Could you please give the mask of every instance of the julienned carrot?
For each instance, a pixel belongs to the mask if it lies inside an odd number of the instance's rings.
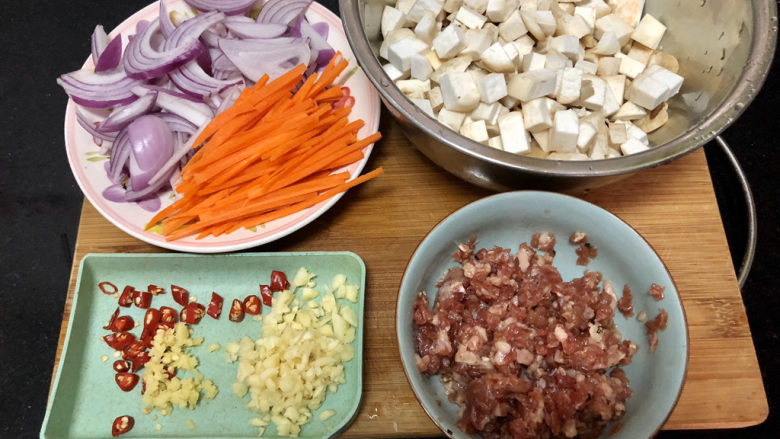
[[[263,78],[254,86],[243,91],[234,105],[213,119],[199,134],[193,144],[199,148],[182,171],[175,189],[180,198],[152,218],[147,228],[158,223],[169,241],[196,234],[197,239],[229,233],[242,227],[249,228],[301,211],[383,173],[381,168],[353,179],[346,171],[334,172],[364,158],[363,150],[381,137],[379,132],[359,140],[356,132],[364,125],[362,120],[349,121],[351,107],[333,108],[332,104],[344,95],[340,86],[334,82],[349,64],[338,53],[319,75],[313,74],[303,80],[305,66],[298,66],[272,81]]]

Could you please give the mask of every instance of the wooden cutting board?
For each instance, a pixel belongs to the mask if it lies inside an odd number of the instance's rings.
[[[652,169],[591,193],[583,198],[615,213],[641,233],[651,243],[668,266],[681,294],[690,329],[690,358],[688,374],[679,402],[664,429],[734,428],[758,424],[768,417],[767,401],[751,337],[703,151],[698,151],[669,165]],[[419,406],[402,370],[395,336],[394,315],[396,295],[405,266],[419,241],[434,225],[461,206],[490,194],[447,174],[412,148],[395,123],[385,116],[381,129],[385,137],[376,147],[366,169],[384,166],[386,175],[349,191],[329,212],[295,234],[256,249],[261,251],[350,250],[362,256],[367,267],[363,400],[357,418],[343,437],[433,436],[442,434]],[[88,253],[149,252],[165,251],[137,240],[111,225],[85,200],[83,207],[55,367],[59,361],[80,261]]]

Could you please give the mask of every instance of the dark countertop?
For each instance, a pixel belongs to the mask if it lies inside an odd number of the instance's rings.
[[[89,53],[89,37],[97,22],[111,29],[151,0],[137,0],[104,2],[77,0],[66,2],[5,0],[0,5],[0,58],[3,64],[0,76],[0,228],[0,357],[0,438],[37,438],[44,413],[67,288],[81,205],[83,197],[71,174],[63,146],[62,127],[66,97],[54,80],[59,74],[77,69]],[[775,437],[780,428],[780,378],[771,372],[780,370],[780,347],[777,320],[780,310],[778,251],[780,247],[777,170],[780,165],[777,128],[780,81],[776,56],[771,73],[760,95],[724,134],[745,169],[756,199],[758,218],[758,245],[755,261],[743,295],[770,405],[769,420],[758,426],[739,430],[662,432],[660,438],[734,438]],[[705,146],[734,262],[739,265],[746,242],[746,213],[735,174],[715,142]],[[333,0],[323,3],[335,5]]]

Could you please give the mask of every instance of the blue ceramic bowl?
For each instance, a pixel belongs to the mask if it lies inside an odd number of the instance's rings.
[[[516,250],[521,242],[529,242],[533,233],[544,231],[553,232],[557,239],[555,265],[565,281],[583,275],[584,267],[576,265],[575,247],[567,242],[574,231],[586,231],[589,241],[598,248],[598,256],[590,262],[586,269],[599,271],[614,285],[619,299],[624,284],[628,284],[633,291],[635,315],[644,309],[650,320],[663,308],[669,313],[668,329],[659,332],[660,340],[656,352],[650,353],[644,325],[634,317],[626,319],[616,311],[615,322],[623,337],[631,340],[640,347],[631,364],[624,368],[634,393],[627,403],[627,409],[619,431],[610,437],[606,431],[603,436],[612,439],[650,437],[663,425],[678,400],[686,372],[688,352],[688,336],[685,316],[676,287],[666,267],[651,246],[631,227],[608,211],[574,197],[548,192],[521,191],[504,193],[488,197],[467,205],[449,216],[430,231],[413,254],[403,277],[397,300],[396,325],[399,349],[406,375],[419,401],[432,420],[451,438],[469,438],[457,428],[458,406],[449,403],[438,376],[429,378],[422,375],[415,366],[416,336],[412,317],[415,295],[424,290],[433,304],[437,284],[447,269],[456,265],[452,258],[457,244],[477,236],[477,248],[491,248],[495,245]],[[664,301],[657,302],[646,293],[653,282],[666,288]]]

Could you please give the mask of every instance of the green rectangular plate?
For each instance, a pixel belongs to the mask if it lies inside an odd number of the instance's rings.
[[[346,383],[339,386],[337,393],[328,393],[321,408],[314,412],[312,421],[302,427],[301,438],[321,438],[335,436],[346,428],[356,414],[362,392],[363,315],[365,284],[365,264],[356,254],[348,252],[302,252],[298,253],[248,253],[225,255],[150,254],[88,254],[81,262],[65,343],[40,435],[44,439],[81,439],[110,437],[112,421],[121,414],[135,417],[135,427],[122,438],[257,438],[257,428],[250,425],[249,420],[257,415],[244,407],[249,397],[239,400],[232,391],[238,363],[228,363],[224,356],[224,346],[245,336],[258,339],[262,325],[249,316],[241,323],[230,322],[227,317],[232,299],[258,293],[258,284],[269,283],[271,270],[283,270],[291,279],[301,266],[316,274],[317,288],[321,292],[336,274],[346,274],[347,283],[360,286],[358,303],[339,300],[340,305],[352,307],[360,319],[354,344],[355,357],[345,364]],[[170,285],[175,284],[185,288],[203,304],[207,306],[213,290],[224,297],[223,313],[218,321],[206,316],[194,328],[193,337],[204,336],[204,344],[189,351],[200,360],[198,371],[217,385],[219,393],[213,401],[202,397],[195,410],[176,408],[167,416],[144,415],[139,385],[130,392],[122,392],[114,382],[113,351],[100,339],[109,332],[102,328],[118,305],[115,297],[103,294],[96,285],[103,281],[110,281],[121,290],[127,284],[142,290],[152,283],[164,287],[167,293],[153,297],[152,307],[169,306],[180,309],[170,295]],[[143,322],[144,310],[132,306],[121,310],[120,315],[129,315],[137,322]],[[325,409],[335,409],[336,415],[321,422],[317,415]],[[272,423],[262,437],[268,438],[278,437]],[[206,346],[218,342],[222,347],[214,353],[207,352]],[[197,427],[193,430],[187,429],[187,420],[192,420]],[[141,328],[136,328],[131,331],[138,337]],[[108,355],[108,361],[101,361],[102,355]],[[161,430],[154,429],[157,423],[161,423]]]

